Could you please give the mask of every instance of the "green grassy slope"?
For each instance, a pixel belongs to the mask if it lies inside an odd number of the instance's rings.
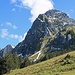
[[[75,75],[75,51],[70,52],[59,56],[58,56],[46,61],[33,65],[27,67],[22,69],[18,69],[10,71],[10,73],[8,74],[4,74],[7,75]]]

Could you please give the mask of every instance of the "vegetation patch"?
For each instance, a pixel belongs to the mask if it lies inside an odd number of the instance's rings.
[[[18,69],[14,70],[8,74],[4,74],[7,75],[14,75],[18,74],[19,75],[20,72],[22,75],[74,75],[75,73],[75,51],[73,51],[68,53],[67,53],[60,56],[55,57],[46,61],[33,65],[27,67],[22,69]]]

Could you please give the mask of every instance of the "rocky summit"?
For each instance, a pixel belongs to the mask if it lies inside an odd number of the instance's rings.
[[[12,52],[13,48],[12,46],[8,44],[6,47],[0,50],[0,56],[5,56],[7,54],[5,53]]]
[[[36,59],[38,59],[38,57],[42,56],[42,55],[53,51],[58,50],[68,49],[69,46],[69,49],[72,48],[74,49],[75,42],[74,44],[75,36],[74,37],[75,32],[75,20],[71,18],[65,13],[58,10],[50,10],[46,12],[47,13],[41,14],[39,15],[33,23],[32,26],[29,30],[27,34],[25,39],[16,46],[13,51],[15,51],[19,54],[23,53],[22,54],[23,56],[27,56],[32,55],[31,57],[35,55],[37,55]]]

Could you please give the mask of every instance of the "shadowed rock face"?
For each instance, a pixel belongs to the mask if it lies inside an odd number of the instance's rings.
[[[63,38],[64,42],[65,42],[66,37],[62,35],[61,35],[60,37],[59,32],[61,33],[62,29],[63,31],[65,27],[72,24],[73,25],[75,25],[75,20],[71,18],[70,19],[68,15],[67,17],[67,14],[62,12],[58,10],[50,10],[48,11],[44,14],[40,14],[33,23],[32,26],[28,32],[26,38],[15,47],[14,50],[15,51],[19,54],[22,53],[24,57],[25,56],[28,56],[26,55],[32,54],[40,50],[42,43],[42,38],[46,37],[44,36],[49,37],[54,37],[52,38],[57,37],[56,40],[57,40],[61,37],[61,42]]]
[[[5,56],[6,53],[11,52],[12,52],[13,49],[11,45],[7,45],[6,47],[1,50],[0,51],[0,56]]]

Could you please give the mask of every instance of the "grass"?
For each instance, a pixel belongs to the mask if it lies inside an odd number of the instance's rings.
[[[75,75],[75,70],[71,70],[73,71],[69,71],[61,73],[61,75]]]
[[[75,75],[75,51],[73,51],[68,53],[67,53],[53,58],[43,62],[33,65],[27,67],[22,69],[18,69],[10,71],[10,73],[4,75]],[[70,58],[66,58],[68,54],[69,56],[70,54]]]

